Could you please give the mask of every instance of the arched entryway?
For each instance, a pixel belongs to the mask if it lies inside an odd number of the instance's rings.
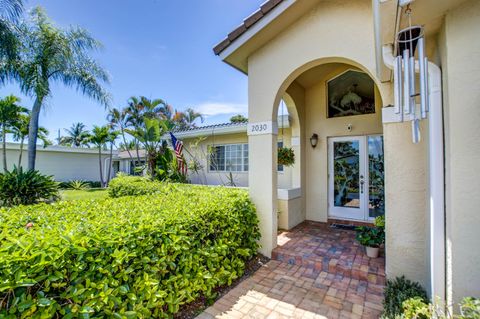
[[[249,129],[249,140],[251,159],[250,191],[259,211],[262,233],[262,252],[269,255],[277,243],[278,213],[291,222],[287,224],[289,228],[305,220],[320,222],[341,221],[348,223],[370,222],[373,217],[383,213],[383,129],[381,116],[382,98],[378,83],[367,69],[358,63],[342,58],[326,58],[309,62],[293,71],[278,88],[271,110],[271,123],[265,134],[257,134]],[[297,158],[293,170],[290,193],[285,194],[285,190],[277,190],[278,176],[272,172],[276,165],[278,125],[275,121],[282,99],[289,108],[289,113],[295,114],[295,119],[291,122],[292,134],[290,143]],[[251,128],[256,123],[249,123]],[[257,156],[263,160],[256,160]]]

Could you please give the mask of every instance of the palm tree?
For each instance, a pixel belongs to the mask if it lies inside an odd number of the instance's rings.
[[[88,130],[84,129],[86,128],[85,124],[79,122],[74,124],[68,129],[64,129],[67,135],[60,138],[60,145],[69,145],[73,147],[77,147],[88,146],[89,134]]]
[[[22,166],[21,164],[23,155],[23,151],[25,139],[28,137],[28,133],[30,118],[30,114],[21,114],[19,119],[13,128],[13,138],[16,142],[20,141],[20,146],[18,163],[18,167]],[[38,132],[38,137],[43,143],[44,148],[52,144],[52,142],[48,139],[49,131],[45,128],[40,126]]]
[[[51,93],[50,86],[53,82],[60,82],[66,86],[75,88],[83,94],[94,99],[107,106],[109,102],[109,96],[105,91],[101,84],[109,81],[108,73],[89,55],[90,51],[100,48],[100,43],[93,38],[86,30],[79,28],[60,29],[54,26],[41,8],[37,7],[32,11],[30,23],[22,23],[19,27],[19,36],[22,40],[18,61],[14,64],[15,78],[19,81],[22,92],[33,97],[35,101],[32,109],[29,127],[28,150],[28,169],[35,170],[36,148],[39,123],[39,115],[45,100]]]
[[[195,123],[197,119],[200,119],[201,123],[203,123],[204,119],[203,115],[200,113],[191,108],[187,108],[184,112],[182,112],[183,115],[180,124],[182,129],[183,128],[192,128],[197,127]]]
[[[111,130],[110,131],[106,142],[108,143],[110,147],[109,158],[109,164],[107,176],[106,185],[108,186],[109,183],[111,178],[111,172],[113,156],[113,148],[115,144],[115,142],[118,137],[120,133],[119,131]]]
[[[3,163],[3,168],[5,172],[9,168],[7,167],[6,146],[6,136],[18,122],[21,114],[26,112],[28,110],[18,105],[18,102],[21,102],[19,98],[13,95],[10,95],[0,100],[0,126],[2,143]]]
[[[143,118],[142,114],[143,106],[139,103],[139,99],[135,97],[132,97],[127,101],[128,105],[125,109],[126,116],[125,119],[126,126],[134,129],[142,126],[143,122]],[[134,136],[135,149],[138,163],[140,163],[139,144],[138,140]]]
[[[23,0],[1,0],[0,3],[0,84],[11,77],[12,73],[11,65],[12,65],[11,61],[17,57],[18,49],[18,39],[15,35],[14,28],[15,30],[15,24],[23,11]]]
[[[156,162],[158,155],[162,153],[163,149],[166,145],[162,139],[163,135],[168,131],[167,121],[155,118],[145,118],[144,121],[145,127],[138,127],[132,130],[128,129],[125,131],[141,143],[145,150],[147,158],[147,166],[149,174],[154,178]]]
[[[128,151],[134,148],[135,148],[135,141],[131,140],[128,141],[119,143],[118,150],[123,151]]]
[[[131,154],[129,145],[132,145],[127,142],[125,134],[125,128],[129,125],[126,121],[127,116],[126,109],[121,110],[116,108],[111,108],[107,116],[107,119],[110,127],[119,131],[121,136],[122,136],[123,144],[125,147],[125,149],[128,153],[131,160],[133,160],[132,154]]]
[[[161,99],[149,99],[141,95],[140,100],[140,106],[141,104],[143,118],[157,118],[161,116],[161,112],[160,112],[165,105],[166,107],[166,103]]]
[[[108,126],[94,126],[92,133],[89,138],[89,141],[93,144],[98,148],[99,162],[100,181],[102,187],[105,187],[105,183],[103,174],[102,163],[102,150],[105,146],[106,144],[109,140],[110,130]]]

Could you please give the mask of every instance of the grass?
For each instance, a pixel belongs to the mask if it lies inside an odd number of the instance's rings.
[[[73,200],[94,199],[102,199],[108,197],[108,193],[106,189],[98,188],[91,188],[93,189],[81,190],[65,190],[61,191],[62,200],[68,201]]]

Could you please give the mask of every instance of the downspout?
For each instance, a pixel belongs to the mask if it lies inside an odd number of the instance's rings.
[[[445,168],[444,159],[443,111],[442,99],[441,76],[441,69],[435,64],[429,61],[428,66],[428,88],[430,105],[429,114],[429,186],[430,196],[429,215],[430,237],[430,290],[434,300],[437,296],[441,300],[445,300],[445,291],[446,281],[445,267],[446,263],[445,252],[445,184],[444,172]],[[393,65],[394,59],[393,50],[391,45],[384,45],[382,52],[384,64],[389,68],[393,70]],[[414,69],[418,72],[418,64],[416,64]]]

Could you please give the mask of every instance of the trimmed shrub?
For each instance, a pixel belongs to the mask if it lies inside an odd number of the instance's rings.
[[[109,196],[114,198],[126,196],[133,196],[153,194],[157,194],[162,192],[165,188],[166,183],[154,180],[153,181],[146,177],[140,176],[136,176],[120,175],[110,181],[108,188]]]
[[[200,187],[189,185],[178,186],[160,183],[161,194],[153,196],[128,197],[90,201],[60,202],[51,205],[43,204],[0,209],[0,318],[48,318],[52,317],[73,318],[162,318],[172,317],[182,304],[188,303],[201,295],[212,299],[215,295],[214,288],[231,282],[243,274],[246,261],[255,255],[258,247],[259,231],[256,213],[246,191],[237,189]]]
[[[0,174],[0,206],[30,205],[42,202],[49,202],[57,200],[59,197],[59,188],[58,183],[55,182],[52,176],[46,176],[37,171],[24,170],[21,168],[15,168],[11,171]]]
[[[387,280],[386,287],[384,291],[385,299],[384,297],[383,308],[384,306],[383,318],[394,318],[403,314],[403,303],[409,299],[417,297],[416,302],[418,303],[422,302],[424,303],[428,303],[427,295],[425,290],[419,283],[410,281],[403,276],[402,277],[398,277],[393,280]]]

